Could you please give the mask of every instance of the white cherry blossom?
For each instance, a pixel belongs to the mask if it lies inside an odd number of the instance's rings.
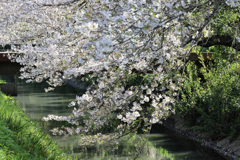
[[[180,59],[184,59],[192,47],[200,37],[204,29],[209,26],[213,17],[222,6],[235,7],[239,5],[239,0],[210,0],[207,6],[204,1],[180,0],[100,0],[91,0],[87,1],[75,0],[56,0],[52,1],[46,0],[0,0],[0,45],[11,44],[13,50],[19,54],[8,56],[12,60],[23,65],[20,78],[25,79],[29,82],[40,82],[46,78],[50,87],[44,91],[52,91],[55,87],[63,85],[66,81],[75,77],[86,78],[86,74],[96,79],[83,95],[77,96],[75,101],[69,103],[69,107],[75,107],[71,116],[64,116],[49,115],[42,119],[46,121],[51,120],[66,121],[76,127],[74,128],[53,129],[52,132],[66,135],[81,134],[91,131],[98,130],[107,125],[111,124],[113,120],[120,119],[122,123],[111,136],[97,135],[102,139],[112,141],[134,130],[131,125],[140,121],[144,122],[146,126],[156,123],[167,116],[170,112],[175,112],[173,107],[182,77],[174,75],[173,70],[179,69],[183,66]],[[97,143],[92,137],[86,137],[82,141]],[[200,10],[202,14],[195,14]],[[111,114],[117,114],[114,118]]]

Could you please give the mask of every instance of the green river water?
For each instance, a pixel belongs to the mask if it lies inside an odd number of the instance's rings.
[[[17,75],[0,75],[0,79],[6,80],[7,82],[16,83],[17,85],[17,97],[15,97],[19,104],[23,109],[26,114],[33,120],[38,122],[43,127],[45,132],[49,134],[48,130],[58,122],[42,122],[41,120],[43,116],[47,116],[49,114],[64,115],[68,115],[72,112],[72,108],[68,108],[67,106],[71,100],[75,99],[76,95],[79,95],[83,92],[77,91],[73,88],[67,85],[56,88],[56,90],[52,92],[45,93],[43,89],[47,87],[47,83],[25,83],[25,81],[17,78]],[[221,160],[224,159],[211,151],[204,149],[196,144],[184,138],[177,137],[171,136],[167,134],[160,128],[154,130],[154,133],[150,134],[147,144],[144,149],[143,154],[137,159],[146,160],[214,160]],[[87,152],[84,152],[78,147],[77,142],[78,136],[69,137],[65,139],[59,137],[53,137],[57,143],[69,153],[73,155],[73,157],[78,157],[75,159],[113,160],[130,160],[132,155],[134,154],[134,141],[120,145],[118,150],[113,151],[103,150],[102,151],[100,147],[88,148]]]

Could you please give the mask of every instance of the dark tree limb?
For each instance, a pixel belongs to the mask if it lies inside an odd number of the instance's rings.
[[[228,35],[213,35],[215,36],[203,38],[199,41],[198,41],[197,45],[204,47],[210,47],[216,45],[222,45],[234,48],[235,49],[238,51],[240,51],[240,44],[236,38],[234,42],[234,40],[235,39]]]
[[[76,2],[82,1],[80,0],[71,0],[73,1],[66,2],[55,4],[42,4],[42,6],[46,6],[50,7],[53,6],[57,6],[58,7],[59,6],[70,5]],[[86,3],[86,1],[85,0],[78,6],[80,7]]]

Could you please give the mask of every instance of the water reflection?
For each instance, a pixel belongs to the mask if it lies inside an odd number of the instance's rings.
[[[109,159],[124,160],[128,159],[133,158],[136,152],[135,151],[135,145],[136,143],[141,140],[137,137],[140,135],[136,135],[138,136],[135,136],[125,143],[124,144],[120,144],[119,149],[115,151],[103,150],[100,149],[100,147],[91,150],[91,152],[78,154],[79,155],[75,154],[75,156],[80,158],[94,160],[102,160]],[[156,143],[153,141],[147,141],[147,142],[143,149],[142,148],[142,152],[141,156],[138,157],[138,160],[175,160],[175,158],[173,154],[162,147],[160,146],[156,146]],[[156,136],[162,137],[166,135],[158,134],[153,134],[149,137]],[[97,150],[101,150],[99,151],[97,153]]]
[[[68,108],[67,106],[76,96],[76,94],[82,94],[81,91],[72,88],[68,86],[64,86],[58,87],[55,91],[46,93],[44,92],[44,88],[48,87],[46,83],[36,84],[38,83],[26,83],[23,80],[17,79],[17,88],[18,94],[16,98],[20,105],[28,116],[33,120],[38,121],[47,133],[50,128],[59,125],[59,122],[42,122],[41,120],[43,116],[47,116],[49,114],[64,115],[68,115],[72,112],[72,108]],[[170,136],[160,129],[157,129],[157,134],[151,134],[149,137],[146,148],[144,148],[144,154],[138,159],[145,160],[149,159],[154,160],[198,160],[202,159],[207,160],[221,160],[222,158],[215,154],[207,152],[200,147],[185,139],[178,138]],[[130,158],[134,152],[134,142],[122,144],[117,151],[113,151],[101,150],[97,147],[93,148],[88,148],[88,152],[84,153],[78,146],[78,136],[74,136],[63,139],[60,137],[53,137],[57,143],[65,149],[71,154],[79,159],[101,160],[110,160],[114,159],[119,160],[125,160]],[[16,75],[1,75],[0,79],[6,80],[8,82],[12,82],[12,77],[16,77]]]
[[[60,139],[56,139],[56,142],[61,146],[66,149],[68,149],[68,152],[73,155],[73,157],[80,159],[97,160],[113,160],[111,159],[122,160],[130,159],[134,156],[135,152],[136,154],[134,145],[140,140],[137,138],[139,135],[132,138],[128,141],[119,145],[118,150],[110,151],[112,150],[107,150],[103,149],[103,146],[98,146],[90,148],[87,149],[87,152],[80,152],[82,151],[79,147],[78,149],[76,138],[78,138],[78,136],[72,137],[70,137],[64,141],[60,141]],[[143,149],[143,153],[141,155],[138,159],[141,160],[175,160],[175,158],[173,154],[162,147],[157,145],[158,144],[153,141],[149,140]],[[165,134],[151,134],[150,137],[161,137],[163,138],[168,136]]]
[[[16,76],[12,75],[8,75],[8,83],[2,84],[0,84],[1,91],[5,94],[11,96],[17,96],[17,89]]]
[[[223,158],[215,154],[207,152],[199,146],[196,145],[191,142],[186,140],[173,138],[168,135],[161,130],[158,131],[161,133],[155,134],[150,134],[146,145],[143,150],[143,152],[139,158],[136,159],[141,160],[204,160],[223,160]],[[135,149],[134,145],[138,142],[136,140],[134,141],[131,140],[126,143],[120,145],[118,150],[114,151],[108,150],[104,150],[101,146],[97,146],[93,148],[88,148],[87,153],[82,152],[78,149],[76,140],[73,136],[72,138],[68,139],[64,142],[58,142],[63,148],[68,149],[68,153],[72,154],[75,158],[87,160],[122,160],[131,159],[135,153]]]

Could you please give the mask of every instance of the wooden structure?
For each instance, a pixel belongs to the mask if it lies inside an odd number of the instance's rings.
[[[204,61],[213,60],[212,57],[212,56],[214,52],[202,52],[201,54],[203,55]],[[198,61],[199,60],[198,57],[200,56],[195,53],[191,53],[188,58],[188,60],[193,61]]]
[[[10,61],[7,56],[8,55],[4,53],[0,53],[0,60],[1,62],[6,61]]]
[[[3,62],[10,61],[7,56],[9,54],[16,54],[16,52],[10,51],[3,51],[1,52],[0,50],[0,62]]]
[[[0,84],[1,91],[5,94],[11,96],[17,96],[17,83],[16,82],[14,83]]]

